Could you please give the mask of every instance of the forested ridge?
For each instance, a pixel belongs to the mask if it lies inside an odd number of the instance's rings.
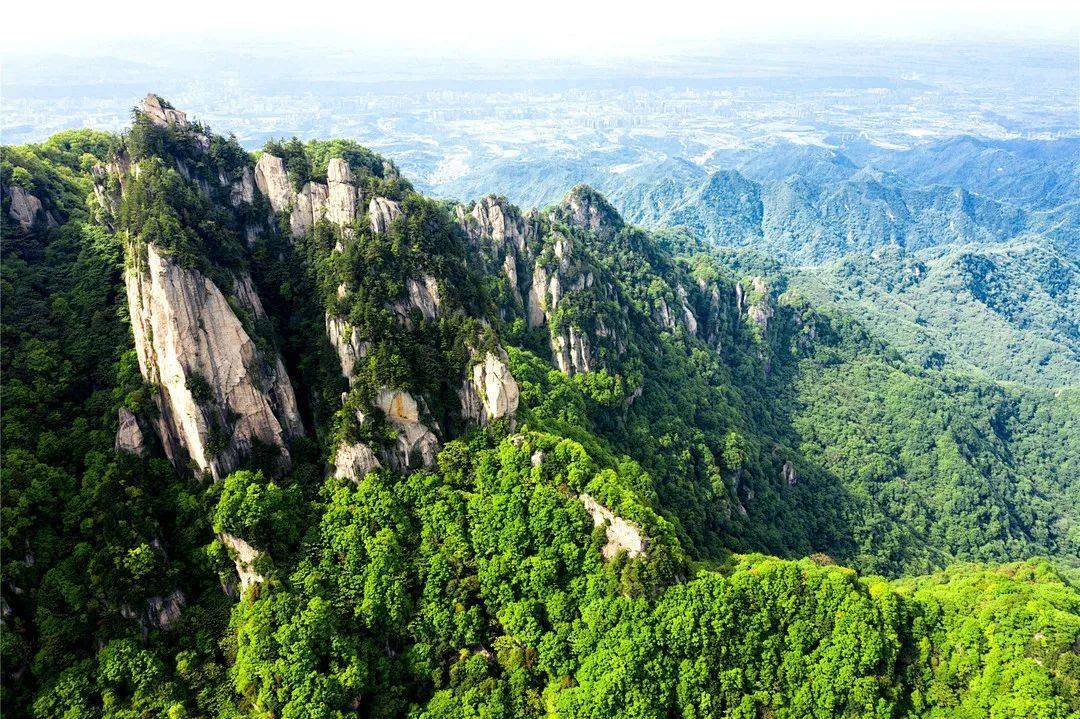
[[[123,136],[75,130],[38,145],[3,148],[2,467],[3,714],[13,717],[826,717],[1080,717],[1080,398],[1075,387],[1047,389],[981,375],[882,340],[875,321],[821,301],[782,265],[750,250],[723,250],[685,230],[648,232],[626,223],[601,195],[581,186],[552,208],[525,212],[494,196],[467,205],[424,198],[384,159],[350,141],[271,142],[256,157],[154,98]],[[232,347],[206,340],[197,366],[166,355],[160,314],[191,297],[192,328],[242,344],[240,371],[224,373]],[[238,404],[236,385],[266,404]],[[203,310],[228,313],[220,327]]]

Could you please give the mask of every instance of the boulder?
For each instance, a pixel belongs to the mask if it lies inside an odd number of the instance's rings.
[[[142,431],[135,415],[125,407],[121,407],[118,412],[118,428],[114,444],[116,450],[142,456],[145,450],[145,445]]]
[[[35,220],[42,211],[42,203],[35,195],[16,185],[12,185],[7,188],[10,196],[10,203],[9,214],[18,224],[23,231],[28,231],[32,227]]]

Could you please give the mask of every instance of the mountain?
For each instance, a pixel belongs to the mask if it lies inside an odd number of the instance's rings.
[[[1054,141],[990,140],[963,136],[897,153],[886,154],[873,160],[877,166],[899,173],[920,184],[930,184],[962,186],[979,195],[1027,209],[1050,209],[1075,200],[1080,192],[1080,138],[1066,138]]]
[[[700,213],[701,232],[637,228],[601,193],[582,184],[544,210],[524,210],[495,195],[462,204],[425,198],[390,161],[348,140],[270,142],[255,156],[151,94],[123,136],[78,131],[3,152],[3,711],[7,716],[700,716],[1068,716],[1080,710],[1076,637],[1080,634],[1078,390],[1009,385],[906,357],[840,306],[807,298],[800,275],[753,251],[721,249],[706,234],[719,225],[751,244],[767,213],[760,185],[735,172],[712,174],[695,197],[730,213]],[[998,307],[999,276],[975,259],[960,261],[984,306]],[[1070,275],[1049,257],[1033,310],[1072,290]],[[909,201],[891,185],[876,202]]]
[[[926,260],[897,251],[881,250],[868,254],[854,254],[838,261],[802,271],[796,286],[817,305],[831,304],[858,318],[877,335],[886,339],[912,362],[926,366],[944,366],[1001,380],[1053,387],[1080,384],[1080,326],[1078,320],[1080,269],[1076,262],[1038,242],[1017,241],[1010,244],[962,247]]]

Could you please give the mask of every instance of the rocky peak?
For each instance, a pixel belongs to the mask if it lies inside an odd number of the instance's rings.
[[[259,158],[255,170],[255,183],[261,193],[266,196],[274,213],[289,212],[290,233],[295,237],[302,237],[323,217],[341,228],[348,230],[356,215],[359,193],[354,183],[353,174],[347,162],[340,158],[330,159],[327,170],[327,184],[307,182],[298,192],[294,191],[282,158],[264,152]]]
[[[573,226],[600,234],[607,234],[615,232],[623,226],[623,220],[615,208],[599,193],[587,185],[579,184],[570,191],[561,203],[556,206],[553,211],[556,218]]]
[[[292,205],[294,194],[282,159],[264,152],[257,161],[255,172],[255,179],[258,189],[269,201],[273,212],[278,213],[289,209]]]
[[[475,202],[468,212],[464,206],[458,205],[456,211],[458,222],[472,245],[483,259],[488,267],[499,268],[507,279],[511,291],[517,303],[523,303],[522,286],[528,279],[521,276],[533,261],[536,241],[536,224],[534,219],[525,217],[504,198],[493,195],[488,195]]]
[[[488,195],[475,202],[471,210],[467,212],[460,204],[457,209],[457,216],[463,230],[476,245],[482,240],[488,240],[495,248],[506,249],[508,244],[520,255],[526,254],[528,245],[533,238],[534,232],[532,223],[522,216],[520,212],[503,197]]]
[[[149,93],[144,99],[138,108],[141,113],[147,117],[152,124],[163,127],[172,125],[181,128],[189,128],[190,124],[186,117],[186,113],[175,109],[172,105],[155,94]]]

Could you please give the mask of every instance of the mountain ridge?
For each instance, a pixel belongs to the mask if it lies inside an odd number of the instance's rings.
[[[284,716],[344,714],[454,716],[482,710],[509,715],[608,715],[637,706],[645,715],[703,711],[919,716],[986,706],[1064,716],[1080,705],[1074,681],[1077,590],[1046,562],[951,568],[931,577],[894,583],[835,567],[827,553],[870,574],[927,572],[964,560],[1011,560],[1044,552],[1073,567],[1077,558],[1075,392],[1009,387],[910,363],[848,315],[811,306],[777,264],[748,253],[726,253],[684,232],[649,232],[627,223],[601,194],[579,185],[554,207],[524,212],[494,195],[463,205],[419,196],[388,162],[347,141],[270,143],[257,160],[152,95],[122,139],[77,134],[37,147],[5,149],[4,183],[39,199],[29,223],[5,226],[5,281],[34,315],[5,311],[4,391],[5,496],[15,498],[4,532],[5,554],[25,548],[30,561],[4,562],[5,675],[32,678],[4,695],[5,711],[55,717],[68,710]],[[957,630],[983,605],[1014,620],[1016,632],[987,651]],[[261,434],[249,419],[276,417],[286,385],[296,403],[295,433]],[[71,380],[71,367],[98,367],[97,387]],[[90,268],[104,295],[68,282]],[[223,339],[168,348],[168,327],[180,337]],[[715,665],[745,677],[734,683],[694,668]],[[126,328],[129,319],[159,327],[140,340]],[[790,628],[782,637],[752,629],[758,621]],[[67,437],[53,431],[63,416],[78,417]],[[957,670],[938,660],[956,653],[971,660]],[[746,630],[689,632],[685,623]],[[270,412],[231,401],[237,390]],[[168,277],[186,291],[160,294]],[[159,370],[181,365],[171,385]],[[813,559],[767,559],[755,551]],[[83,317],[101,329],[85,337]]]

